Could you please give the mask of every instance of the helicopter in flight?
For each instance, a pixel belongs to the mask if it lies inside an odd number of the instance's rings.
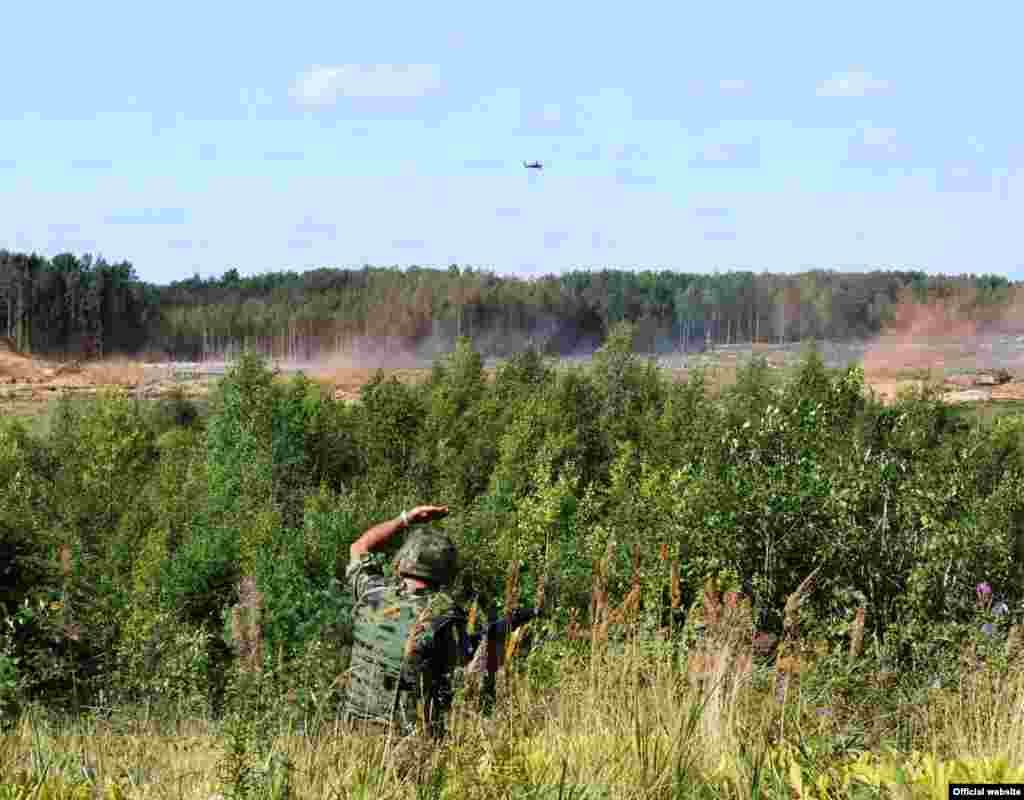
[[[542,163],[538,161],[528,162],[524,161],[523,164],[524,168],[541,170],[543,167]]]

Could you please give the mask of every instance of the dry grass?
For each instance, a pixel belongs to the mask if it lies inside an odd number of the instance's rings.
[[[599,796],[637,798],[672,796],[673,790],[702,783],[720,797],[749,797],[756,782],[752,768],[740,754],[773,736],[778,714],[771,703],[738,681],[709,710],[707,698],[681,684],[668,662],[649,663],[627,654],[616,658],[602,657],[596,670],[585,664],[569,664],[556,697],[518,681],[492,719],[484,719],[462,708],[454,716],[450,736],[440,745],[414,741],[388,742],[386,738],[330,725],[310,735],[278,735],[268,745],[291,764],[291,795],[298,798],[357,797],[415,798],[430,776],[445,769],[443,798],[509,797],[514,786],[522,790],[548,788],[604,790]],[[117,782],[131,798],[208,798],[226,791],[219,773],[225,748],[215,723],[183,724],[181,733],[116,732],[100,724],[71,735],[27,720],[0,744],[0,780],[13,781],[20,774],[30,775],[48,760],[66,781]],[[1023,691],[1019,677],[1012,687],[984,684],[937,696],[923,709],[924,737],[936,752],[954,752],[965,758],[1003,756],[1016,766],[1024,763]],[[730,765],[731,782],[717,782],[724,763]]]
[[[145,371],[143,365],[136,361],[118,357],[111,357],[102,361],[88,362],[83,365],[80,373],[83,379],[92,385],[137,385],[145,381]]]
[[[706,632],[699,646],[681,653],[666,636],[653,652],[640,632],[642,618],[639,559],[635,553],[634,588],[619,607],[609,605],[607,589],[613,554],[609,551],[595,563],[590,630],[576,628],[581,647],[562,656],[556,686],[529,681],[507,669],[498,672],[499,702],[492,716],[482,716],[470,702],[458,702],[450,719],[449,734],[440,744],[416,739],[398,741],[322,719],[303,734],[281,730],[263,745],[291,765],[289,793],[284,793],[284,772],[268,772],[261,797],[328,798],[451,798],[455,800],[489,800],[496,797],[608,797],[634,799],[691,795],[697,788],[714,797],[790,796],[788,770],[758,774],[756,764],[743,754],[775,742],[842,734],[841,721],[817,716],[796,681],[789,685],[781,704],[751,659],[754,630],[748,601],[737,593],[723,593],[710,581],[702,598]],[[70,732],[27,717],[0,745],[0,781],[30,781],[46,761],[67,782],[88,780],[101,787],[116,783],[130,798],[208,798],[227,795],[222,771],[227,744],[221,724],[210,721],[165,721],[163,727],[133,723],[78,722]],[[918,712],[917,748],[969,758],[1003,756],[1013,765],[1024,765],[1024,679],[1018,669],[1004,676],[971,668],[958,688],[936,693]],[[796,589],[787,604],[785,642],[791,653],[806,654],[810,648],[800,635],[800,608],[813,586],[813,574]],[[241,594],[251,618],[236,620],[236,638],[255,647],[258,592],[247,582]],[[662,548],[661,558],[674,608],[679,606],[678,563]],[[863,607],[851,636],[849,658],[858,658],[862,645]],[[513,568],[506,585],[508,604],[519,603],[519,576]],[[811,666],[787,670],[780,650],[779,673],[801,673]],[[827,754],[818,766],[823,771],[836,766]],[[256,758],[256,770],[269,762]],[[426,791],[434,779],[437,793]]]
[[[0,381],[6,382],[13,381],[21,381],[38,377],[43,373],[40,369],[31,359],[11,351],[0,349]]]

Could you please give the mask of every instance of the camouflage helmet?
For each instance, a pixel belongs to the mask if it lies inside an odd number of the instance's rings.
[[[448,584],[457,574],[457,552],[454,544],[446,535],[417,531],[409,536],[396,555],[394,561],[396,572],[403,577],[414,577],[440,585]]]

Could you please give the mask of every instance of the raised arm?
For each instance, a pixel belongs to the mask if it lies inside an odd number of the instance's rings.
[[[364,532],[350,547],[350,558],[354,560],[380,546],[390,539],[395,533],[412,525],[425,523],[442,518],[448,514],[448,506],[441,506],[423,505],[403,513],[398,517],[375,525]]]

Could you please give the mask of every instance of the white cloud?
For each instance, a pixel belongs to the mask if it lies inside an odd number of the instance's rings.
[[[182,208],[145,208],[140,210],[124,211],[106,216],[105,223],[111,225],[180,225],[186,222],[186,211]]]
[[[586,115],[586,111],[578,99],[574,105],[555,103],[546,103],[540,106],[520,106],[520,134],[575,135],[581,133],[580,122]]]
[[[540,119],[543,123],[557,125],[562,121],[562,110],[558,105],[549,103],[545,105],[540,113]]]
[[[648,158],[648,154],[638,145],[633,143],[616,145],[609,148],[609,153],[610,158],[616,161],[645,160]]]
[[[741,93],[749,90],[749,83],[743,79],[724,79],[719,81],[719,89],[724,92]]]
[[[705,147],[690,163],[695,167],[731,167],[752,168],[760,166],[760,142],[757,138],[748,143],[712,143]]]
[[[295,102],[305,107],[321,107],[335,105],[341,98],[376,99],[404,99],[420,97],[430,92],[441,89],[440,71],[437,65],[349,64],[334,66],[314,66],[301,75],[292,86],[290,94]]]
[[[723,144],[711,144],[702,151],[701,157],[703,161],[715,163],[727,162],[733,159],[733,147]]]
[[[699,79],[690,79],[687,83],[687,90],[692,95],[703,95],[706,89],[705,83]]]
[[[559,249],[569,238],[569,233],[564,231],[545,231],[543,235],[544,249]]]
[[[847,164],[853,166],[878,166],[907,161],[911,154],[910,148],[899,140],[896,129],[878,127],[863,123],[849,141],[847,155]]]
[[[819,83],[816,95],[824,97],[860,97],[870,94],[882,93],[891,90],[891,83],[886,80],[876,78],[862,69],[834,74],[831,78]]]
[[[956,162],[948,164],[938,172],[936,188],[942,192],[992,192],[996,187],[996,177],[993,171],[975,163]]]
[[[337,233],[337,226],[332,223],[322,223],[314,221],[312,217],[307,215],[302,222],[295,227],[295,233],[307,236],[326,236],[328,240],[334,241]]]
[[[687,82],[687,90],[689,94],[696,96],[702,96],[717,89],[720,93],[731,94],[742,94],[750,91],[750,83],[746,79],[738,78],[724,78],[716,81],[709,81],[702,79],[692,79]]]
[[[889,128],[879,128],[871,126],[866,126],[861,129],[861,140],[865,145],[873,147],[882,147],[890,149],[896,146],[896,133],[895,129]]]
[[[615,179],[616,183],[626,186],[633,186],[652,185],[656,183],[656,177],[649,175],[639,175],[632,170],[627,168],[625,169],[617,169],[615,173]]]

